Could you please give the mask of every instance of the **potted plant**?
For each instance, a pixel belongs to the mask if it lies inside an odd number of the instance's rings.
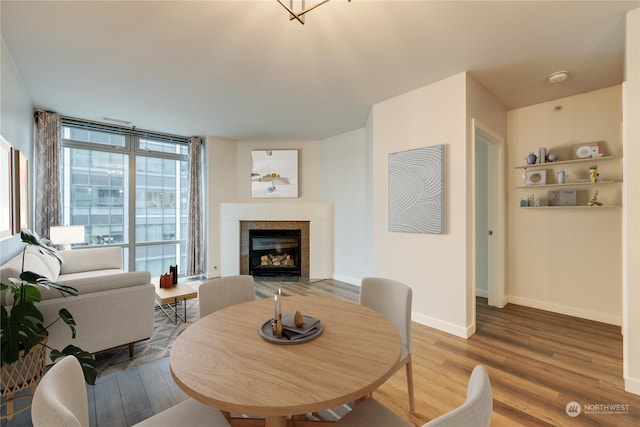
[[[52,281],[45,277],[31,271],[25,271],[24,261],[27,249],[31,246],[36,247],[40,253],[54,257],[60,264],[62,261],[57,251],[46,244],[36,233],[23,229],[21,233],[22,242],[26,244],[22,252],[22,271],[19,278],[9,278],[9,284],[0,284],[0,292],[10,292],[13,300],[7,307],[1,305],[1,336],[0,340],[2,376],[4,383],[6,371],[22,358],[26,358],[35,348],[41,350],[50,349],[50,358],[53,362],[62,357],[69,355],[76,357],[81,364],[86,382],[91,385],[95,384],[97,373],[95,358],[89,353],[73,345],[69,345],[60,351],[47,346],[48,328],[60,320],[69,325],[73,339],[76,334],[75,321],[68,309],[61,309],[58,314],[58,318],[47,325],[43,325],[44,319],[36,304],[41,300],[40,288],[56,289],[65,297],[78,295],[77,289]],[[7,390],[3,383],[3,395]]]

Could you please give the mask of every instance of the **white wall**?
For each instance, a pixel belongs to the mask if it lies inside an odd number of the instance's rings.
[[[321,164],[320,141],[314,140],[307,140],[303,141],[237,141],[237,190],[236,201],[240,203],[291,203],[316,202],[320,200],[321,187],[320,176]],[[251,150],[266,150],[268,149],[299,149],[298,163],[299,175],[298,198],[286,198],[252,199],[251,194]]]
[[[413,290],[413,320],[464,337],[468,336],[468,327],[466,311],[467,299],[467,222],[466,217],[467,173],[466,74],[462,73],[427,86],[373,105],[372,120],[372,149],[373,265],[372,270],[374,275],[396,279],[409,285]],[[388,182],[387,161],[389,153],[440,144],[444,144],[444,235],[388,232]]]
[[[334,270],[333,279],[359,285],[362,278],[366,275],[369,250],[366,235],[367,231],[365,219],[366,212],[365,199],[366,190],[365,173],[365,129],[361,128],[353,131],[322,140],[320,149],[322,170],[321,175],[321,195],[322,201],[334,204]]]
[[[282,204],[284,209],[286,204],[317,202],[321,199],[320,192],[321,184],[320,179],[321,161],[319,141],[239,141],[209,136],[205,146],[207,162],[207,181],[206,188],[208,201],[206,214],[208,242],[206,260],[208,278],[221,276],[221,240],[224,235],[237,235],[234,233],[221,233],[220,207],[222,203],[257,203]],[[251,151],[255,149],[299,149],[299,198],[265,199],[251,199]]]
[[[207,239],[206,258],[206,273],[208,277],[220,277],[221,266],[220,261],[220,243],[221,239],[220,220],[220,203],[235,202],[237,191],[236,166],[236,141],[227,139],[208,136],[204,147],[207,160],[205,164],[207,184],[204,186],[206,194],[206,209],[205,214]]]
[[[476,307],[475,292],[477,286],[475,273],[479,262],[484,261],[483,254],[478,253],[477,236],[482,231],[487,253],[486,263],[488,280],[494,282],[486,285],[490,305],[503,306],[502,301],[506,300],[502,294],[504,271],[504,245],[498,244],[505,241],[506,227],[504,217],[504,207],[490,206],[486,203],[487,216],[492,218],[490,226],[494,233],[491,240],[487,239],[487,229],[478,230],[477,224],[476,199],[483,196],[476,194],[476,172],[472,174],[476,167],[476,140],[481,134],[473,127],[480,127],[491,136],[490,146],[487,146],[486,165],[505,165],[499,159],[504,156],[505,147],[496,148],[496,144],[504,144],[507,131],[507,117],[506,110],[495,97],[467,73],[466,84],[466,127],[467,133],[466,170],[470,172],[466,177],[467,190],[465,211],[467,228],[466,263],[466,287],[466,319],[468,334],[475,333],[476,316],[475,311]],[[500,187],[502,173],[488,174],[487,188]],[[501,205],[506,198],[503,191],[500,195],[491,194],[491,200],[497,205]],[[488,254],[491,247],[491,255]]]
[[[558,188],[522,189],[513,188],[522,185],[522,170],[512,167],[525,164],[524,158],[531,150],[537,153],[540,145],[560,154],[562,160],[569,159],[572,146],[579,143],[606,140],[606,155],[615,155],[617,159],[598,161],[598,169],[603,179],[621,180],[621,86],[616,86],[596,91],[509,111],[509,194],[508,205],[509,221],[508,243],[509,251],[508,268],[509,302],[613,324],[620,325],[622,313],[621,208],[565,209],[528,209],[519,207],[520,198],[532,192],[545,201],[548,191]],[[609,184],[596,187],[586,186],[576,188],[584,194],[577,200],[585,205],[592,191],[599,190],[599,198],[608,206],[621,205],[621,184]],[[588,169],[591,162],[575,164],[549,165],[547,172],[548,182],[556,182],[554,171],[565,170],[570,174],[569,181],[573,182],[576,177],[588,178]],[[561,110],[555,111],[557,106],[562,106]]]
[[[33,106],[29,95],[16,69],[12,58],[2,39],[0,39],[0,80],[0,98],[0,134],[15,148],[26,154],[29,162],[31,172],[34,172],[33,151]],[[18,234],[11,238],[0,241],[0,265],[20,252],[22,245]],[[29,189],[29,206],[33,212],[33,184]]]
[[[626,28],[626,59],[624,109],[625,113],[623,143],[624,158],[623,211],[623,279],[623,326],[624,342],[623,349],[625,389],[636,394],[640,394],[640,264],[640,201],[640,132],[640,65],[640,8],[627,13]]]

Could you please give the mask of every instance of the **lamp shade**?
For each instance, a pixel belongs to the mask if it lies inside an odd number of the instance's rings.
[[[85,241],[84,226],[80,225],[78,226],[54,226],[50,227],[50,239],[54,244],[61,245],[69,245],[73,243],[80,243]]]

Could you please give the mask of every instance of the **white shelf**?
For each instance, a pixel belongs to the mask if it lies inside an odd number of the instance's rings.
[[[603,157],[576,159],[543,163],[539,163],[527,165],[514,166],[514,169],[539,168],[551,167],[557,165],[576,163],[580,163],[598,161],[604,160],[615,159],[615,156],[603,156]]]
[[[546,187],[570,187],[590,185],[611,184],[621,182],[617,181],[610,180],[612,181],[599,181],[595,183],[587,182],[577,182],[561,184],[543,184],[537,185],[519,186],[514,188],[521,189],[539,188]]]

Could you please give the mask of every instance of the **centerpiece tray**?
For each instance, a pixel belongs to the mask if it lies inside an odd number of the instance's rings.
[[[283,328],[283,335],[281,338],[277,338],[273,333],[272,319],[268,319],[260,326],[259,331],[260,336],[265,340],[272,343],[284,345],[291,345],[300,344],[312,341],[322,334],[323,330],[323,326],[321,322],[311,317],[302,315],[306,322],[304,323],[314,321],[314,326],[306,331],[305,333],[300,333]]]

